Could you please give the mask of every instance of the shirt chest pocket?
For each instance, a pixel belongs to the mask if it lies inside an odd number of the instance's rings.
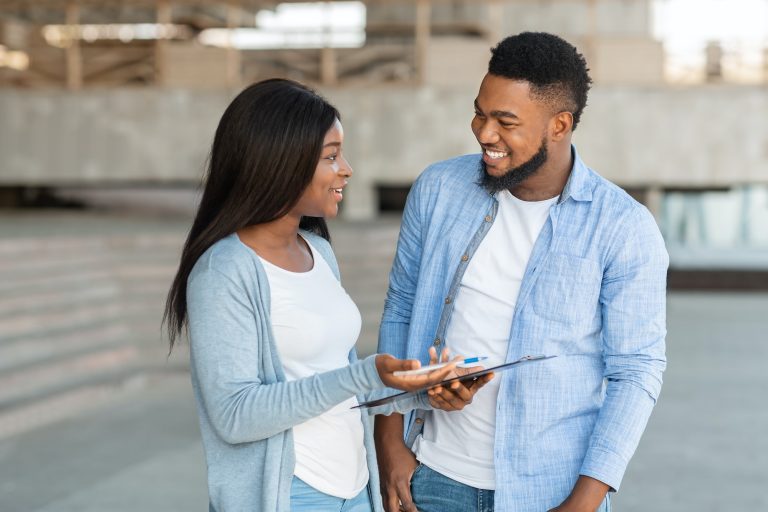
[[[539,316],[550,321],[571,326],[582,325],[593,320],[596,315],[602,276],[602,272],[598,262],[570,255],[557,254],[550,254],[539,274],[532,295],[532,303],[535,313]]]

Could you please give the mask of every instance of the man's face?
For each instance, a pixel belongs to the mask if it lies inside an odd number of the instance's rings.
[[[530,87],[529,83],[487,74],[482,82],[479,93],[475,101],[475,115],[471,124],[473,132],[483,150],[483,160],[485,171],[482,184],[491,192],[514,187],[537,172],[547,160],[547,127],[551,114],[545,106],[530,97]]]

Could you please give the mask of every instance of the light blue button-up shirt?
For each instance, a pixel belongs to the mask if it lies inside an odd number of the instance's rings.
[[[660,391],[665,364],[665,299],[668,256],[658,228],[651,214],[622,190],[585,166],[573,149],[574,163],[569,180],[537,239],[522,282],[509,337],[507,362],[529,354],[558,355],[553,359],[516,368],[496,375],[501,381],[497,405],[495,448],[496,508],[505,511],[545,511],[561,503],[571,491],[579,475],[590,476],[618,489],[627,465],[634,452]],[[441,348],[464,270],[496,217],[497,201],[478,184],[481,171],[480,155],[467,155],[432,165],[416,180],[407,200],[380,331],[379,351],[426,361],[429,346]],[[407,417],[406,440],[410,447],[429,417],[425,410]]]

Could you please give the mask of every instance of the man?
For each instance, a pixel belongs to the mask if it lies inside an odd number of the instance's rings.
[[[524,33],[506,38],[493,49],[489,69],[480,86],[471,127],[483,154],[463,156],[430,166],[416,181],[407,200],[380,332],[379,351],[404,357],[419,357],[432,346],[468,356],[489,356],[489,366],[535,354],[558,356],[499,373],[464,409],[462,399],[443,389],[430,403],[458,411],[419,411],[405,420],[399,415],[376,417],[376,437],[384,503],[388,511],[515,511],[520,512],[609,510],[608,490],[617,490],[658,396],[665,367],[665,292],[668,255],[651,213],[618,188],[584,165],[570,142],[586,103],[591,80],[584,59],[573,46],[556,36],[544,33]]]

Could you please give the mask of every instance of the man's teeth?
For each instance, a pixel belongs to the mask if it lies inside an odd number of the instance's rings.
[[[504,152],[499,152],[486,149],[485,152],[488,156],[494,159],[498,159],[503,157],[507,154]]]

